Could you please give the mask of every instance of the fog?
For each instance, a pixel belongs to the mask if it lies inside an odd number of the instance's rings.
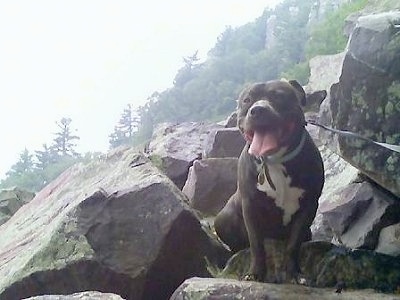
[[[264,8],[279,1],[244,0],[240,1],[223,0],[215,1],[208,0],[199,2],[174,0],[168,1],[149,0],[139,3],[132,1],[4,1],[0,2],[0,36],[1,40],[0,55],[0,137],[2,148],[0,162],[0,179],[9,170],[25,147],[30,151],[41,149],[43,143],[51,143],[53,133],[57,130],[55,122],[64,117],[72,118],[71,127],[77,129],[76,133],[80,138],[77,150],[81,152],[92,151],[108,151],[108,136],[117,122],[124,107],[129,103],[137,106],[144,103],[154,91],[161,91],[171,86],[176,72],[182,65],[182,57],[192,55],[197,49],[201,58],[205,58],[208,50],[215,44],[218,36],[229,25],[235,27],[251,21],[262,14]]]

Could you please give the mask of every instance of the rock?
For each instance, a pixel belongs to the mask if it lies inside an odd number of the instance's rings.
[[[273,14],[267,19],[266,24],[265,43],[265,49],[272,49],[276,44],[276,34],[277,20],[277,16]]]
[[[124,300],[118,295],[117,295],[109,293],[103,293],[95,291],[88,291],[84,292],[76,293],[69,295],[46,295],[27,298],[24,299],[27,300],[75,300],[73,299],[80,300]]]
[[[399,256],[400,254],[400,223],[396,223],[398,224],[391,225],[384,228],[380,231],[378,245],[375,250],[380,253],[381,253],[394,256]]]
[[[350,248],[356,248],[375,249],[377,244],[380,230],[384,227],[399,221],[400,209],[400,204],[390,194],[368,182],[354,183],[346,187],[338,194],[336,194],[336,201],[333,203],[322,205],[321,210],[328,222],[334,233],[338,238],[340,243]]]
[[[190,169],[188,178],[182,190],[189,198],[191,207],[195,208],[205,215],[215,216],[224,206],[231,195],[236,191],[237,181],[237,158],[208,158],[210,159],[197,160]]]
[[[0,225],[6,222],[11,216],[15,214],[18,209],[27,203],[34,198],[35,194],[31,192],[19,189],[20,188],[15,188],[7,190],[0,190]]]
[[[319,207],[313,223],[311,227],[313,240],[317,240],[332,241],[333,235],[332,230],[323,214],[322,215],[321,209],[328,207],[334,207],[338,198],[337,194],[348,185],[356,180],[358,176],[358,170],[352,166],[335,153],[328,148],[321,145],[320,150],[324,162],[325,176],[325,182],[321,196],[319,200]]]
[[[127,299],[166,299],[187,278],[194,276],[209,276],[206,259],[212,264],[221,265],[225,260],[227,252],[222,246],[208,236],[186,203],[187,198],[167,177],[159,172],[147,158],[131,150],[117,149],[105,157],[87,165],[77,164],[66,171],[36,195],[34,199],[24,206],[6,223],[2,225],[0,232],[0,299],[10,300],[39,295],[54,294],[70,294],[81,291],[94,290],[118,294]]]
[[[172,125],[164,123],[158,126],[149,145],[148,152],[152,161],[181,189],[185,184],[190,166],[192,165],[193,161],[203,156],[203,149],[207,148],[209,141],[209,136],[218,129],[223,127],[222,125],[200,122],[202,123],[189,122]]]
[[[345,52],[332,55],[319,55],[314,57],[310,59],[309,63],[310,69],[310,76],[309,81],[304,88],[307,94],[319,90],[324,90],[328,92],[329,96],[329,90],[332,84],[339,82],[339,79],[343,62],[345,56]]]
[[[363,136],[379,142],[400,145],[400,133],[399,129],[400,109],[400,30],[398,21],[400,17],[400,11],[393,11],[360,17],[351,35],[343,65],[339,82],[330,88],[330,100],[328,110],[333,120],[325,125],[357,133]],[[342,137],[337,138],[339,150],[333,142],[332,149],[376,182],[399,197],[400,193],[400,153],[385,148],[361,139]],[[326,139],[327,144],[332,144],[333,139]]]
[[[210,148],[206,149],[205,156],[209,158],[214,158],[233,157],[237,158],[241,155],[242,150],[246,143],[244,139],[242,134],[239,129],[235,127],[236,128],[228,128],[218,129],[215,133],[211,135],[210,140]]]
[[[316,242],[315,241],[303,243],[301,247],[299,264],[302,272],[303,281],[306,285],[323,288],[334,287],[338,284],[345,283],[346,288],[353,289],[364,289],[368,288],[387,293],[392,293],[397,290],[400,282],[400,259],[368,250],[353,250],[340,246],[336,246],[331,243],[322,241]],[[249,268],[250,262],[250,253],[249,248],[238,252],[229,259],[224,269],[219,272],[214,274],[215,277],[233,279],[237,280],[243,278],[246,274]],[[281,259],[270,254],[272,244],[269,244],[266,252],[269,257],[267,261],[267,281],[268,279],[268,273],[273,272],[274,265],[276,258]],[[279,257],[284,252],[278,252]]]
[[[349,2],[346,0],[318,0],[313,3],[311,9],[309,16],[309,19],[308,26],[313,25],[311,26],[316,26],[318,25],[314,23],[321,22],[326,16],[326,15],[337,9],[343,4]]]
[[[234,111],[224,120],[218,123],[218,124],[223,126],[225,128],[229,128],[236,127],[237,125],[237,113],[238,112]]]
[[[340,246],[335,246],[326,242],[307,242],[302,245],[300,266],[307,279],[310,284],[320,287],[325,287],[334,286],[343,282],[348,289],[361,289],[370,288],[381,292],[392,293],[397,291],[400,283],[400,259],[385,255],[369,250],[353,250]]]
[[[174,293],[169,300],[184,300],[233,299],[268,299],[307,300],[311,299],[332,300],[338,299],[349,300],[359,300],[366,299],[387,300],[400,299],[395,295],[387,295],[369,290],[353,291],[344,291],[339,295],[335,293],[335,289],[322,289],[312,288],[300,285],[284,284],[274,284],[245,281],[232,280],[232,279],[191,278],[186,280],[181,285]]]

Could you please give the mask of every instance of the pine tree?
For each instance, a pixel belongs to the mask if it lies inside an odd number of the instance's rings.
[[[10,170],[6,174],[7,176],[18,175],[22,175],[22,174],[33,170],[34,165],[33,160],[33,155],[31,155],[27,149],[26,147],[21,154],[18,161],[13,165],[12,165]]]
[[[58,129],[59,127],[59,132],[56,132],[55,135],[56,136],[53,140],[54,144],[53,144],[51,149],[61,156],[67,156],[65,155],[76,156],[80,155],[73,149],[78,145],[74,141],[81,139],[77,136],[72,134],[70,125],[72,121],[71,118],[67,118],[63,117],[60,121],[56,122]]]
[[[140,122],[140,118],[136,110],[135,111],[130,103],[124,109],[120,119],[118,123],[114,128],[114,132],[109,135],[109,142],[112,149],[123,144],[127,144],[131,143],[135,134],[138,130],[138,127]]]
[[[37,161],[35,164],[36,168],[40,170],[43,170],[50,165],[56,162],[57,162],[58,156],[58,155],[51,146],[50,148],[45,142],[42,146],[44,150],[35,150],[35,156]]]

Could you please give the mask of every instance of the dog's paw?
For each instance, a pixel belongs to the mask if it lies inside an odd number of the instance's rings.
[[[262,277],[255,274],[248,274],[243,277],[244,282],[245,281],[253,281],[262,282],[263,280],[263,278]]]

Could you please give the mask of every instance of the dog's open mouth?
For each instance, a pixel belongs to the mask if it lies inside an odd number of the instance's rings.
[[[250,143],[250,146],[248,152],[249,154],[254,156],[259,157],[272,154],[276,152],[279,148],[279,139],[276,134],[276,132],[272,132],[268,131],[264,132],[258,131],[248,131],[244,133],[246,141]]]

